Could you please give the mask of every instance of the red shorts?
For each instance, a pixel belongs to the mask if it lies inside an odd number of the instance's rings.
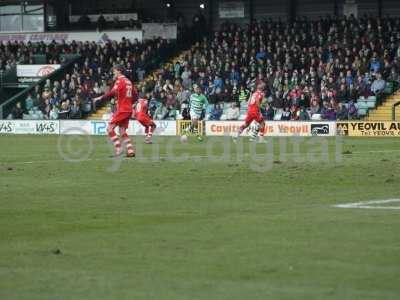
[[[246,125],[250,125],[254,120],[259,123],[261,123],[265,120],[264,119],[261,113],[261,112],[257,111],[259,112],[248,112],[245,121]]]
[[[136,115],[136,120],[142,124],[142,125],[146,127],[151,126],[154,124],[153,120],[147,114],[141,113]]]
[[[130,112],[115,112],[112,116],[111,121],[110,119],[110,124],[120,127],[124,128],[128,128],[129,126],[129,121],[131,117],[132,113]]]

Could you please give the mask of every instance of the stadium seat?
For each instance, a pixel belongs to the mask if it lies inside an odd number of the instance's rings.
[[[394,82],[392,81],[387,81],[385,86],[384,93],[385,94],[392,94],[394,90]]]
[[[357,107],[363,109],[368,109],[369,107],[369,101],[364,98],[359,98],[357,102]]]
[[[371,100],[373,101],[367,101],[366,104],[368,108],[374,108],[376,105],[376,100]]]
[[[311,120],[322,120],[322,118],[321,114],[313,114],[311,118]]]
[[[368,108],[362,107],[360,108],[359,106],[358,111],[358,115],[361,116],[366,116],[368,111]]]

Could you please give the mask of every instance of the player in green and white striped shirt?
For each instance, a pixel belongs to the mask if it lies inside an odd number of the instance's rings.
[[[205,95],[201,93],[201,91],[200,87],[196,84],[193,85],[194,92],[190,97],[189,105],[191,121],[192,123],[189,128],[189,130],[197,135],[199,141],[203,140],[202,139],[202,138],[198,131],[198,123],[202,118],[203,113],[206,108],[208,104],[208,101]]]

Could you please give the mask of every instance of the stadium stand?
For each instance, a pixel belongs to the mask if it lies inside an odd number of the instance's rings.
[[[52,82],[46,87],[53,95],[46,94],[46,90],[31,96],[35,99],[33,107],[39,107],[45,118],[77,118],[91,113],[104,104],[91,103],[90,99],[108,89],[109,70],[113,63],[124,62],[128,77],[140,82],[140,96],[150,96],[150,112],[155,119],[185,118],[192,83],[199,83],[210,102],[210,106],[206,111],[206,118],[226,119],[231,102],[236,102],[239,109],[238,119],[244,119],[247,97],[259,81],[267,82],[267,98],[263,106],[263,114],[267,120],[341,120],[363,118],[376,108],[385,98],[396,90],[399,83],[400,51],[398,44],[398,33],[400,29],[400,19],[386,18],[335,18],[327,17],[313,22],[304,18],[291,23],[272,21],[254,22],[246,27],[228,23],[222,24],[220,30],[192,45],[189,51],[185,51],[165,65],[171,47],[166,40],[154,40],[142,45],[125,41],[111,43],[104,46],[88,43],[66,48],[83,56],[82,63],[75,65],[72,73],[59,82]],[[113,109],[110,101],[95,117],[101,117]],[[22,51],[14,48],[15,57],[30,58]],[[32,108],[27,118],[34,117],[37,111]],[[213,110],[220,108],[222,113],[214,115]],[[71,113],[78,106],[82,113]],[[155,73],[148,72],[155,67],[160,67]],[[31,101],[28,96],[25,112]],[[5,66],[14,63],[12,58]],[[46,57],[54,60],[58,58]]]
[[[27,59],[32,63],[36,63],[32,58],[36,52],[45,55],[47,61],[58,62],[61,54],[75,54],[81,57],[62,78],[52,81],[48,79],[42,86],[36,86],[34,91],[28,94],[24,103],[18,102],[15,106],[21,106],[24,112],[23,119],[59,119],[80,118],[96,110],[97,107],[101,107],[104,103],[93,103],[91,99],[107,90],[112,82],[111,67],[116,63],[124,64],[126,70],[126,75],[134,81],[141,81],[146,74],[166,60],[174,49],[175,44],[167,40],[157,39],[147,40],[142,43],[125,39],[119,42],[114,41],[104,44],[99,44],[92,42],[64,44],[53,43],[48,46],[42,45],[33,45],[36,50],[25,53],[28,45],[8,43],[5,48],[13,47],[17,53],[24,53],[20,56]],[[19,118],[21,114],[15,114],[15,107],[7,118]],[[17,61],[22,63],[23,59]]]

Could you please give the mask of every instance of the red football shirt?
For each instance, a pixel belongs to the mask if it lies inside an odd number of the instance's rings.
[[[133,84],[129,79],[122,75],[117,78],[114,84],[113,88],[104,97],[115,96],[117,97],[117,112],[125,112],[132,113],[132,105],[137,98],[137,92],[136,88]]]
[[[136,106],[136,113],[139,114],[147,114],[148,110],[148,100],[144,99],[140,99],[139,98],[138,103]]]
[[[255,91],[251,96],[248,102],[248,112],[253,113],[258,113],[260,110],[260,105],[264,97],[264,93],[260,91]]]

